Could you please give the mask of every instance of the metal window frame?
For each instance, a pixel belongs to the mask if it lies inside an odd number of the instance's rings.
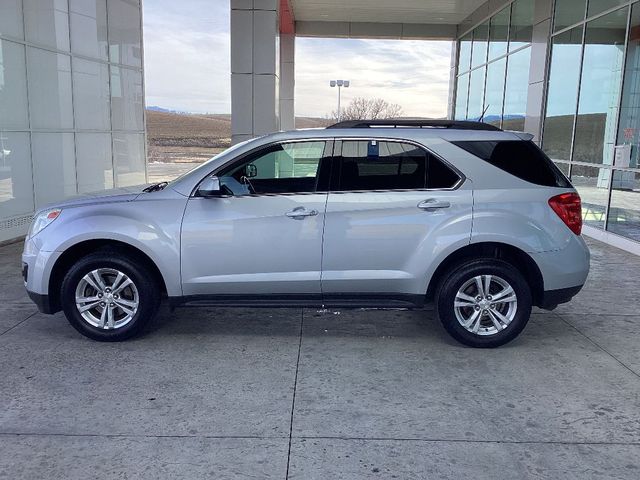
[[[490,64],[505,59],[504,78],[502,97],[502,103],[500,107],[500,117],[499,128],[502,128],[504,124],[504,108],[506,97],[507,76],[509,62],[508,57],[532,46],[532,41],[522,46],[509,51],[509,45],[511,41],[511,26],[513,5],[517,0],[511,0],[470,28],[456,39],[456,45],[457,53],[456,57],[455,76],[456,81],[454,86],[453,103],[454,108],[453,113],[454,120],[457,115],[456,105],[458,98],[458,80],[460,76],[468,74],[466,94],[466,106],[464,114],[464,120],[468,119],[469,95],[471,83],[471,73],[474,71],[484,67],[485,71],[483,82],[483,102],[482,109],[486,108],[486,88],[487,74]],[[505,10],[508,10],[508,15],[509,19],[507,27],[507,48],[505,53],[493,59],[489,60],[489,51],[490,39],[487,40],[487,50],[484,64],[483,63],[474,67],[472,62],[473,56],[474,33],[477,28],[484,23],[488,23],[488,35],[490,38],[491,30],[491,20],[498,14]],[[460,46],[463,38],[471,34],[471,49],[469,53],[469,68],[462,71],[460,69]]]

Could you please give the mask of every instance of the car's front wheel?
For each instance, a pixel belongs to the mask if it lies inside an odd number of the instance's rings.
[[[141,333],[157,312],[160,300],[159,290],[153,275],[145,265],[121,252],[108,250],[90,254],[78,260],[69,270],[63,280],[61,292],[62,306],[68,320],[74,328],[87,337],[101,341],[121,341]]]
[[[445,329],[457,340],[466,345],[474,347],[498,347],[516,338],[526,325],[531,314],[532,298],[529,285],[520,272],[510,264],[501,260],[491,259],[480,259],[467,262],[459,266],[443,279],[436,294],[436,306],[438,315]]]

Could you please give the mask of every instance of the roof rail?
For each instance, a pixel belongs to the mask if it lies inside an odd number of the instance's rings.
[[[374,127],[399,128],[407,127],[418,128],[440,128],[449,129],[472,130],[501,131],[501,129],[490,124],[480,122],[472,121],[437,120],[421,119],[377,119],[375,120],[352,120],[339,122],[327,127],[328,129],[343,128],[370,128]]]

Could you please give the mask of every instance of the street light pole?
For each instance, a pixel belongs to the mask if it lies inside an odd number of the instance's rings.
[[[340,121],[341,113],[341,88],[343,87],[348,88],[350,84],[350,80],[331,80],[330,83],[330,87],[338,87],[338,97],[337,118],[338,123]]]

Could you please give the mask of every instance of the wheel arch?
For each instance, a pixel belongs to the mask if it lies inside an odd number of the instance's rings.
[[[101,250],[119,252],[129,256],[142,263],[149,269],[160,288],[163,296],[167,296],[167,289],[165,280],[160,270],[156,264],[145,252],[134,246],[122,241],[111,239],[92,239],[79,242],[66,249],[55,262],[52,268],[48,284],[48,293],[53,313],[54,312],[61,310],[61,286],[65,275],[77,259],[88,254],[96,252]]]
[[[473,243],[460,248],[449,254],[438,266],[429,280],[426,297],[428,301],[434,299],[436,291],[445,274],[466,261],[481,258],[498,259],[508,262],[521,272],[531,289],[533,304],[538,306],[542,301],[544,294],[544,282],[542,274],[534,259],[524,251],[512,245],[498,242],[482,242],[480,243]]]

